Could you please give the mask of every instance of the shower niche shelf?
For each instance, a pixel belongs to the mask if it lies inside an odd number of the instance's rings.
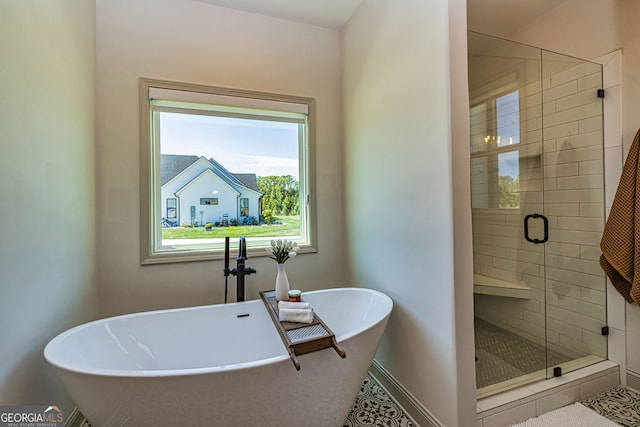
[[[531,288],[526,286],[474,273],[474,293],[477,294],[497,296],[524,299],[531,299]]]

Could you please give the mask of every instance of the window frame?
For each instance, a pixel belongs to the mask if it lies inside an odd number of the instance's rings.
[[[218,199],[217,197],[215,198],[200,198],[200,206],[218,205]]]
[[[153,140],[153,132],[152,109],[150,103],[150,91],[161,89],[190,93],[195,95],[229,97],[235,98],[240,102],[260,104],[279,103],[303,104],[307,107],[306,144],[300,148],[299,157],[301,174],[299,178],[300,186],[300,210],[305,210],[304,215],[307,222],[303,224],[301,211],[301,225],[302,241],[298,242],[302,253],[317,252],[317,220],[315,186],[315,104],[314,98],[229,88],[140,77],[139,82],[140,164],[140,264],[145,265],[218,259],[224,258],[224,247],[222,243],[203,245],[197,248],[191,247],[156,250],[157,238],[161,239],[160,218],[151,217],[156,213],[160,189],[155,187],[159,177],[159,152]],[[247,253],[252,256],[267,256],[265,249],[269,244],[270,238],[255,239],[247,239]],[[307,181],[302,186],[303,172]]]
[[[239,207],[240,215],[238,216],[245,217],[249,217],[249,199],[247,198],[240,198],[239,201]],[[246,208],[246,214],[243,214],[243,213]]]
[[[169,219],[177,219],[177,198],[168,198],[166,202],[166,218]],[[169,213],[172,208],[173,210],[173,215],[172,217]],[[172,205],[174,206],[170,206],[169,202],[173,202]]]

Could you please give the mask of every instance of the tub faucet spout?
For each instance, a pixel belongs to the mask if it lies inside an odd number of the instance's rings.
[[[239,243],[239,251],[238,256],[236,259],[237,267],[232,269],[228,269],[229,263],[228,238],[225,238],[225,266],[224,273],[226,278],[230,274],[237,277],[237,297],[236,301],[239,302],[245,301],[245,276],[256,273],[254,268],[247,267],[245,262],[248,259],[246,255],[246,240],[244,236],[241,236]],[[226,301],[226,294],[225,296],[225,303]]]

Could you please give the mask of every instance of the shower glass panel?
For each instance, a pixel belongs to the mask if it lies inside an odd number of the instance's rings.
[[[600,65],[477,33],[468,32],[471,141],[471,190],[473,231],[476,352],[476,379],[479,396],[485,396],[571,371],[606,358],[606,339],[600,332],[606,324],[605,277],[599,267],[599,240],[604,224],[602,101],[596,94],[602,84],[602,70]]]
[[[602,65],[542,50],[543,121],[544,211],[550,222],[549,241],[545,243],[546,319],[549,376],[558,365],[564,373],[601,361],[607,357],[607,341],[601,330],[606,324],[606,279],[598,261],[601,252],[599,246],[605,221],[604,196],[603,103],[596,93],[602,86]],[[566,362],[554,359],[556,354],[570,359]]]

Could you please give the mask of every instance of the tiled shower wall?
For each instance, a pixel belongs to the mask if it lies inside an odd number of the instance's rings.
[[[598,65],[590,63],[570,64],[549,59],[543,67],[544,78],[520,88],[520,208],[473,208],[474,273],[531,287],[529,300],[490,295],[475,295],[475,315],[540,344],[545,344],[545,315],[547,319],[547,341],[550,348],[571,357],[590,355],[606,357],[606,340],[601,334],[601,328],[606,325],[605,277],[598,264],[600,238],[604,223],[603,132],[601,100],[595,94],[602,84]],[[543,245],[536,245],[523,240],[523,218],[527,213],[545,213],[549,220],[549,241]],[[489,129],[496,129],[486,113],[476,109],[476,116],[471,117],[472,143],[480,144]],[[495,170],[495,164],[485,169],[475,167],[472,161],[472,183],[488,179],[485,170]],[[531,234],[539,238],[543,232],[531,221]]]

